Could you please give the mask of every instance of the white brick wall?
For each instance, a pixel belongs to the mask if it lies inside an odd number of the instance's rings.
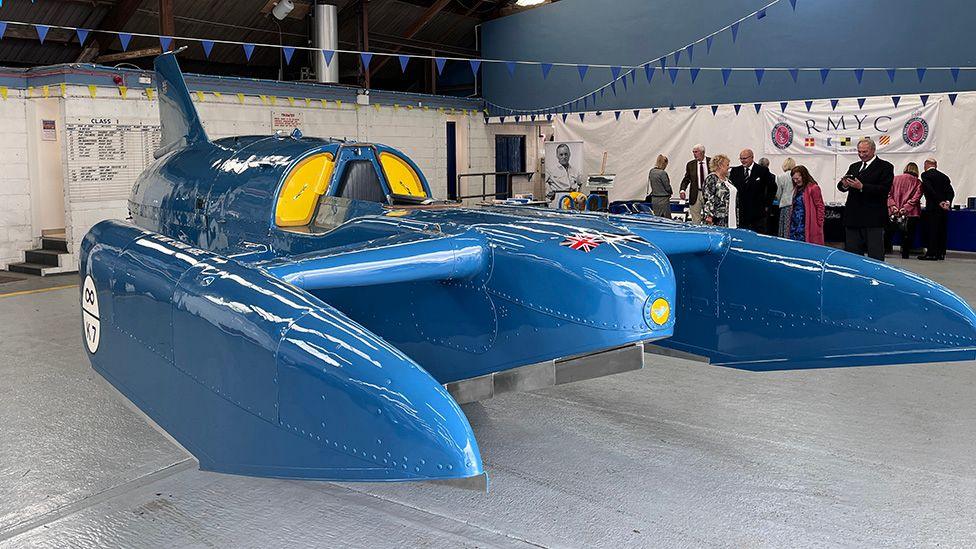
[[[8,263],[23,261],[23,251],[33,247],[30,206],[30,179],[28,165],[26,103],[23,90],[9,89],[6,101],[0,98],[0,127],[5,140],[0,150],[0,267],[5,267]]]
[[[468,165],[458,166],[458,172],[494,171],[495,134],[526,134],[527,169],[536,169],[538,156],[534,128],[527,125],[486,125],[482,116],[450,116],[433,108],[429,109],[400,107],[396,110],[385,104],[378,110],[371,106],[356,107],[350,102],[343,102],[341,109],[331,100],[325,109],[317,99],[308,106],[302,98],[290,105],[284,97],[279,97],[274,105],[262,102],[257,96],[246,96],[243,106],[235,94],[223,94],[220,98],[207,92],[201,102],[194,93],[194,99],[210,138],[271,133],[271,111],[297,111],[303,114],[303,131],[306,136],[347,138],[386,144],[400,149],[416,162],[428,179],[436,197],[447,197],[446,121],[453,120],[464,127],[459,136],[459,158],[466,158]],[[35,237],[30,226],[30,181],[27,167],[26,102],[23,92],[11,89],[7,101],[0,102],[0,128],[8,138],[6,147],[0,148],[0,239],[0,268],[10,262],[22,260],[22,251],[33,247]],[[90,97],[87,86],[68,86],[64,109],[65,118],[98,117],[154,119],[158,118],[158,104],[139,91],[130,89],[127,99],[122,99],[113,89],[99,88],[95,98]],[[65,195],[65,223],[71,249],[76,249],[91,226],[104,219],[125,217],[127,212],[125,200],[74,203]],[[533,188],[517,187],[516,192],[538,192],[537,185]],[[64,128],[64,120],[59,120],[59,128]]]

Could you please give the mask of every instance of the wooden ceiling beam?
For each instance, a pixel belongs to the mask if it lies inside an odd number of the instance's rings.
[[[96,30],[121,31],[129,21],[141,4],[142,0],[119,0],[102,21]],[[93,61],[100,52],[108,50],[112,42],[116,39],[116,35],[107,33],[95,33],[95,39],[89,42],[75,62],[84,63]]]

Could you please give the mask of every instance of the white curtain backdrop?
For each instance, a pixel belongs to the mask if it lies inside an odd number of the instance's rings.
[[[675,110],[661,109],[652,114],[650,109],[641,110],[639,119],[635,120],[633,111],[623,111],[617,121],[613,112],[587,113],[583,122],[573,113],[563,122],[561,115],[552,119],[555,141],[584,141],[583,174],[598,173],[604,152],[608,153],[607,172],[618,176],[610,195],[611,200],[636,199],[646,196],[647,174],[658,154],[666,154],[671,161],[667,169],[675,195],[677,195],[686,162],[692,159],[691,149],[697,143],[705,144],[707,156],[723,153],[730,157],[733,166],[738,165],[738,153],[745,148],[753,148],[757,162],[763,155],[771,159],[770,168],[774,174],[781,173],[782,162],[790,155],[764,153],[764,143],[769,140],[763,113],[757,114],[752,103],[743,105],[737,116],[732,105],[721,105],[714,116],[709,106],[692,109],[682,107]],[[940,169],[951,178],[956,195],[955,203],[966,205],[966,198],[976,194],[976,92],[959,93],[954,105],[950,104],[946,93],[931,94],[928,102],[942,101],[940,116],[934,128],[937,150],[929,153],[879,153],[879,157],[894,164],[896,174],[901,173],[907,161],[915,161],[921,170],[923,160],[930,154],[938,159]],[[844,202],[844,195],[836,190],[836,182],[845,172],[849,164],[858,160],[855,154],[820,154],[816,155],[792,155],[796,163],[805,165],[820,184],[827,202]],[[890,96],[868,98],[864,106],[893,106]],[[921,107],[920,96],[901,96],[899,107],[910,105]],[[805,109],[804,101],[791,101],[787,109]],[[856,98],[845,98],[840,103],[856,108]],[[762,109],[780,110],[779,103],[764,103]],[[816,100],[829,106],[829,100]]]

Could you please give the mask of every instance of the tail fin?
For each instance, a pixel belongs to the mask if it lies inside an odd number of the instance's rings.
[[[191,145],[198,142],[208,142],[208,139],[192,100],[175,56],[181,49],[174,52],[166,52],[156,58],[154,64],[159,100],[161,128],[161,146],[155,153],[156,159],[171,151]]]

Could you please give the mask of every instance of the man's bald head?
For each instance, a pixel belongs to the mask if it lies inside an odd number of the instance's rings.
[[[752,150],[747,148],[742,150],[739,157],[740,161],[742,165],[748,168],[753,164],[754,160],[754,154]]]

